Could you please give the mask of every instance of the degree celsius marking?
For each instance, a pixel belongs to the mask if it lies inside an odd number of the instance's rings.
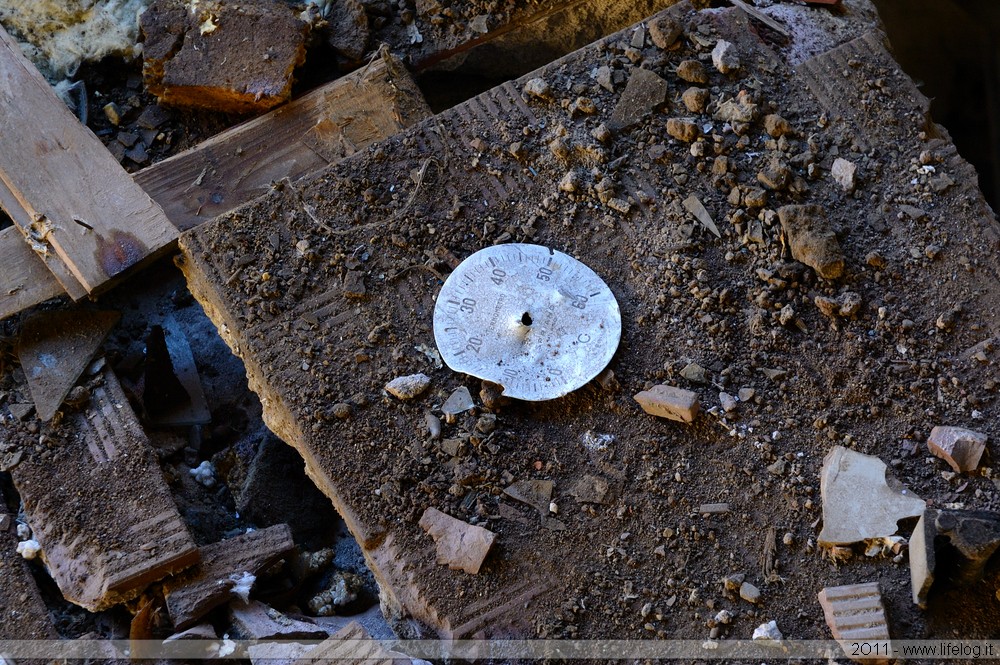
[[[605,368],[616,350],[621,336],[621,317],[616,299],[605,283],[591,269],[570,256],[542,246],[526,244],[509,244],[486,248],[465,259],[447,279],[437,299],[434,312],[434,339],[445,362],[454,370],[500,384],[507,396],[532,401],[557,398],[583,386]]]

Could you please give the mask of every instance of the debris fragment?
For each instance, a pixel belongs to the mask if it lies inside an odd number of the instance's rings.
[[[314,616],[332,616],[342,611],[342,608],[350,604],[356,600],[364,585],[363,580],[355,574],[345,571],[335,571],[327,588],[308,600],[308,607]]]
[[[682,95],[682,102],[690,113],[702,113],[706,108],[710,99],[710,95],[709,91],[703,88],[695,87],[689,87]]]
[[[689,423],[693,422],[699,410],[699,401],[696,393],[676,387],[663,385],[657,385],[649,390],[636,394],[634,398],[647,413],[681,422]]]
[[[160,326],[153,326],[147,339],[143,399],[147,419],[151,424],[159,426],[180,426],[205,425],[211,423],[211,416],[193,354],[186,335],[174,317],[168,315]]]
[[[708,83],[708,75],[707,71],[702,63],[696,60],[686,59],[679,63],[676,70],[677,75],[683,80],[690,83],[700,84],[704,84]]]
[[[527,96],[543,100],[548,100],[552,98],[552,91],[550,85],[543,78],[537,77],[527,81],[524,86],[524,91]]]
[[[831,170],[831,175],[836,183],[847,193],[853,192],[856,186],[856,174],[857,168],[856,164],[848,160],[839,157],[834,160]]]
[[[477,574],[495,539],[495,534],[487,529],[467,523],[452,517],[434,508],[427,508],[420,520],[419,525],[434,539],[437,550],[437,564],[447,564],[451,570],[461,570],[470,574]]]
[[[767,642],[779,642],[784,638],[778,627],[774,619],[755,628],[752,635],[752,639]]]
[[[726,40],[719,40],[713,49],[712,54],[712,62],[716,69],[721,73],[728,74],[739,70],[741,65],[739,56],[734,45]]]
[[[16,539],[12,528],[16,521],[6,511],[6,505],[2,490],[0,490],[0,577],[4,581],[0,586],[0,615],[3,619],[0,623],[0,640],[53,639],[57,636],[49,614],[28,565],[21,557],[16,549]]]
[[[871,657],[853,659],[860,662],[871,663],[888,663],[891,659],[887,656],[893,652],[889,647],[890,635],[878,582],[866,583],[824,588],[818,595],[828,625],[834,638],[839,641],[849,658],[856,651],[848,646],[852,643],[878,643],[880,646]],[[883,643],[887,650],[881,649]]]
[[[95,613],[136,597],[151,583],[188,568],[198,561],[198,550],[172,499],[152,448],[113,371],[106,366],[101,383],[94,385],[92,398],[83,410],[65,416],[57,456],[29,454],[10,474],[21,496],[34,538],[42,545],[41,557],[66,599]],[[80,515],[101,516],[95,519],[80,520]]]
[[[788,205],[778,209],[779,221],[788,239],[792,255],[797,260],[813,268],[819,276],[825,279],[836,279],[844,273],[845,260],[839,242],[828,221],[824,209],[816,205]]]
[[[305,60],[305,41],[309,27],[289,6],[258,0],[247,0],[237,3],[218,3],[213,6],[211,20],[200,11],[189,12],[185,4],[171,0],[155,0],[141,16],[140,23],[144,38],[143,73],[147,89],[166,105],[192,107],[231,113],[244,113],[267,110],[290,99],[293,70]],[[249,40],[247,35],[268,35],[266,40]]]
[[[1000,545],[1000,513],[989,511],[973,511],[928,509],[921,515],[910,541],[909,553],[913,603],[926,609],[929,593],[936,578],[948,579],[954,585],[969,585],[981,582],[985,567]]]
[[[35,559],[41,550],[40,544],[35,539],[29,539],[18,543],[16,547],[17,553],[27,560]]]
[[[397,377],[384,386],[387,392],[402,400],[407,400],[412,399],[420,395],[427,390],[430,385],[430,377],[422,373],[418,373],[412,375]]]
[[[988,437],[982,433],[960,427],[948,426],[935,426],[932,430],[927,442],[928,448],[932,454],[944,460],[958,473],[965,473],[975,471],[985,450]]]
[[[793,133],[790,123],[778,114],[769,114],[764,117],[764,127],[767,134],[773,138],[779,138]]]
[[[209,641],[219,639],[214,627],[209,623],[203,623],[192,627],[186,630],[175,633],[166,638],[164,642],[191,640],[204,640]]]
[[[194,625],[211,610],[241,596],[247,596],[257,575],[293,549],[294,543],[287,525],[281,524],[238,536],[199,548],[201,564],[182,575],[168,580],[164,584],[164,593],[169,614],[176,629],[182,630]]]
[[[674,45],[682,31],[681,26],[671,17],[662,13],[649,21],[648,28],[650,37],[655,46],[661,49],[667,49]]]
[[[521,480],[504,489],[504,494],[512,498],[535,508],[543,516],[548,513],[554,486],[553,480]]]
[[[608,127],[614,131],[618,131],[628,128],[661,106],[666,103],[669,90],[668,83],[655,73],[647,69],[634,68],[628,80],[628,83],[613,111]]]
[[[846,545],[871,539],[890,536],[896,533],[899,520],[919,516],[924,510],[925,502],[906,489],[898,491],[890,488],[886,481],[886,464],[876,457],[859,453],[836,445],[826,456],[821,472],[820,487],[822,501],[823,527],[817,541],[823,546]]]
[[[42,312],[31,317],[24,324],[18,346],[18,354],[39,418],[44,421],[50,421],[74,385],[93,358],[96,352],[121,316],[116,312],[75,309],[70,310]]]
[[[761,593],[756,586],[748,582],[744,581],[740,586],[739,593],[741,599],[752,604],[758,604],[761,599]]]
[[[316,625],[293,619],[259,601],[254,600],[249,602],[237,601],[230,604],[229,609],[230,624],[237,638],[248,640],[324,639],[329,636],[326,631]]]
[[[698,139],[701,134],[701,129],[696,123],[689,120],[674,118],[669,118],[666,125],[667,133],[672,137],[683,142],[690,143]]]
[[[466,386],[461,386],[453,392],[441,407],[442,412],[447,416],[455,416],[475,408],[475,404],[469,390]]]
[[[196,467],[189,470],[190,475],[194,477],[195,481],[207,488],[213,488],[216,483],[214,466],[210,460],[204,460]]]
[[[717,237],[721,237],[721,234],[713,219],[698,197],[692,194],[683,201],[683,205],[687,211],[693,215],[701,225],[711,232]]]

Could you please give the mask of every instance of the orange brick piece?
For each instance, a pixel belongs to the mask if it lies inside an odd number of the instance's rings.
[[[819,601],[824,611],[826,621],[835,639],[839,641],[847,656],[859,662],[870,663],[887,663],[891,660],[888,655],[891,651],[890,639],[886,617],[878,582],[824,588],[818,595]],[[853,642],[863,642],[870,648],[867,654],[854,655]]]
[[[293,70],[305,60],[305,41],[309,26],[284,4],[257,0],[208,2],[194,8],[176,0],[157,0],[141,17],[144,46],[143,73],[147,88],[164,104],[200,108],[233,113],[246,113],[264,111],[290,99]]]

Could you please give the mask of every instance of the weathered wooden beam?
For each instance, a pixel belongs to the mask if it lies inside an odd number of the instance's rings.
[[[19,451],[21,458],[10,472],[47,568],[67,600],[96,612],[136,597],[151,583],[198,563],[199,552],[178,512],[150,444],[113,371],[105,369],[102,383],[93,388],[90,400],[83,410],[66,415],[63,425],[52,429],[45,445],[24,429],[9,428],[3,438]]]
[[[432,115],[416,84],[401,63],[385,50],[369,66],[321,87],[269,113],[229,129],[187,151],[134,173],[134,181],[161,206],[173,229],[190,229],[265,193],[274,182],[286,179],[294,180],[317,171]],[[59,279],[47,278],[39,261],[32,262],[24,240],[11,230],[0,231],[0,254],[6,267],[0,276],[0,319],[63,293],[60,284],[78,289],[69,293],[74,300],[87,295],[68,271]],[[158,245],[152,242],[139,252],[157,253],[173,248],[173,234],[165,234]],[[47,263],[55,276],[65,266],[55,256]],[[11,214],[19,214],[22,228],[30,227],[30,217],[17,208]],[[5,204],[4,190],[0,181],[0,204]]]
[[[89,295],[101,291],[126,270],[158,254],[176,239],[177,231],[166,218],[161,208],[134,182],[93,133],[83,126],[57,97],[49,84],[24,56],[16,42],[0,28],[0,115],[5,129],[0,135],[0,179],[26,214],[10,214],[23,233],[32,235],[56,255]]]

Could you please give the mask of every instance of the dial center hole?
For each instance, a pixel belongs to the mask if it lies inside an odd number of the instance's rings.
[[[524,312],[520,320],[522,324],[526,326],[531,326],[533,322],[532,318],[528,312]]]

